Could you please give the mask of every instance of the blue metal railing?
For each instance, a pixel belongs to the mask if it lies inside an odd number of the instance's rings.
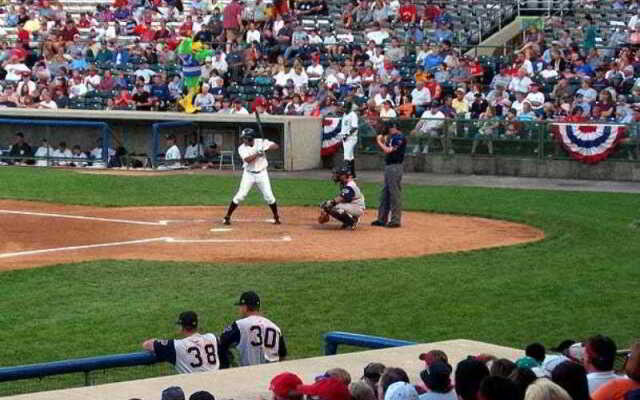
[[[333,355],[337,354],[338,345],[348,345],[362,347],[372,349],[376,349],[414,345],[418,343],[408,341],[367,335],[344,332],[334,331],[324,335],[325,345],[325,355]]]
[[[0,368],[0,382],[11,381],[34,378],[42,378],[48,376],[75,373],[85,373],[85,384],[89,385],[88,374],[92,371],[123,367],[128,367],[154,364],[159,362],[154,354],[149,352],[135,352],[137,353],[120,354],[67,360],[35,364],[11,367]]]

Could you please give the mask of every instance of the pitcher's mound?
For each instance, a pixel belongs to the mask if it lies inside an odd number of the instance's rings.
[[[211,262],[269,262],[349,260],[408,257],[502,246],[541,240],[544,236],[542,231],[525,225],[482,218],[412,212],[403,212],[403,227],[394,229],[370,226],[376,215],[375,209],[367,211],[356,230],[341,230],[338,222],[333,221],[324,225],[317,224],[318,208],[292,207],[281,208],[282,225],[273,225],[268,207],[240,206],[234,215],[231,226],[222,225],[221,221],[225,211],[224,207],[148,207],[104,208],[54,205],[43,203],[11,201],[0,201],[0,237],[7,238],[0,243],[0,269],[14,269],[99,259],[134,259]]]

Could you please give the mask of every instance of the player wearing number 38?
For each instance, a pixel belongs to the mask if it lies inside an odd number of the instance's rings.
[[[210,371],[228,367],[228,362],[226,358],[220,359],[219,355],[224,355],[219,350],[219,344],[215,335],[211,333],[203,334],[198,333],[197,329],[198,325],[198,318],[196,313],[191,310],[181,313],[176,324],[180,326],[180,334],[185,337],[181,339],[162,340],[152,339],[146,340],[142,345],[143,348],[154,353],[160,361],[166,361],[174,365],[176,369],[179,373],[186,373]]]
[[[242,318],[237,320],[227,327],[220,336],[220,354],[226,355],[231,347],[235,345],[239,356],[238,362],[240,366],[254,365],[280,361],[286,357],[287,353],[285,341],[278,326],[260,314],[260,298],[254,291],[243,292],[237,304]]]

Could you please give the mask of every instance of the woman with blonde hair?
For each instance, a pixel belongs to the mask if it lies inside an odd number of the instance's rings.
[[[524,400],[572,400],[567,391],[560,386],[545,378],[540,378],[527,387]]]

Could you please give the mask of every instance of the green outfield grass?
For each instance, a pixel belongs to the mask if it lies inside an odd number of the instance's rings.
[[[322,334],[335,329],[419,341],[465,338],[518,347],[537,340],[551,346],[566,338],[581,338],[598,332],[610,335],[624,348],[638,335],[637,309],[640,299],[640,197],[633,194],[589,193],[473,188],[405,186],[405,209],[475,215],[522,222],[544,229],[547,238],[541,242],[504,248],[416,258],[349,262],[266,264],[213,264],[134,261],[99,261],[0,273],[0,318],[1,366],[13,365],[139,350],[141,341],[151,336],[172,336],[175,332],[174,320],[179,312],[189,308],[201,313],[203,329],[218,332],[237,315],[233,303],[244,289],[254,289],[261,294],[265,313],[282,327],[294,359],[322,354]],[[238,178],[196,175],[141,177],[124,177],[78,174],[70,171],[1,167],[0,172],[0,198],[105,206],[227,204],[238,183]],[[314,205],[334,194],[337,188],[329,181],[274,180],[274,190],[281,205]],[[378,184],[362,184],[370,208],[377,203]],[[253,192],[247,203],[260,204],[260,197]]]

